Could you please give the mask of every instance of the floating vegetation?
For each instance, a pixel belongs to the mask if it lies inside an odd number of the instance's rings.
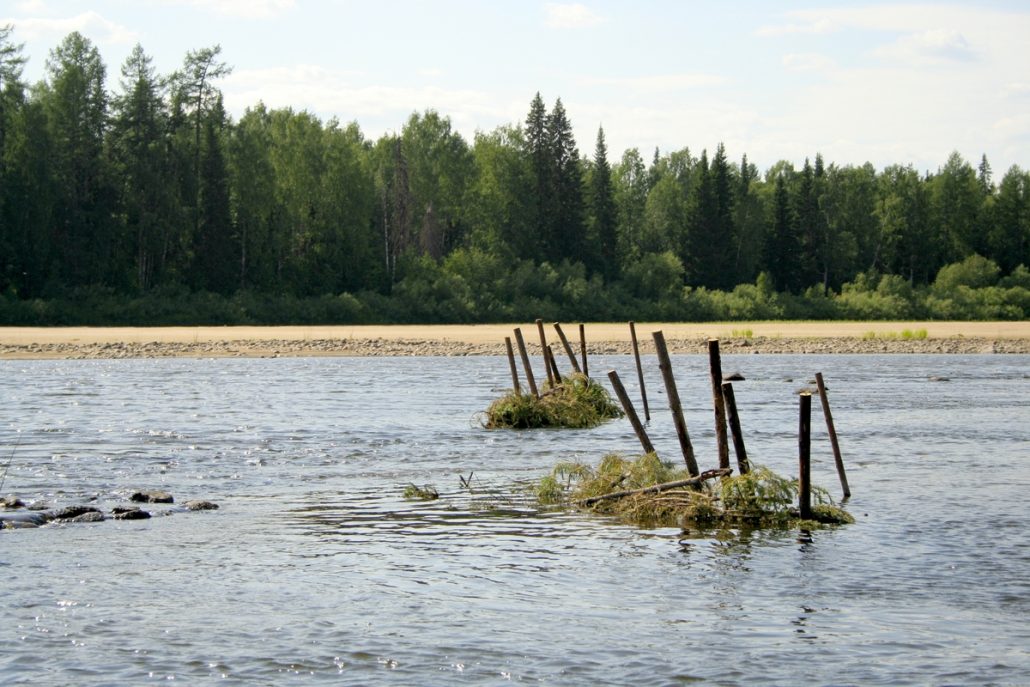
[[[588,428],[597,426],[606,420],[621,417],[623,412],[612,400],[606,389],[594,380],[580,373],[574,373],[562,379],[560,384],[546,388],[539,398],[531,394],[512,392],[494,401],[485,412],[482,423],[488,429],[500,428],[524,429],[533,428]]]
[[[403,497],[408,500],[421,500],[426,501],[431,500],[435,500],[439,498],[439,493],[435,487],[428,485],[420,487],[414,484],[409,484],[404,488]]]
[[[649,453],[631,460],[613,453],[604,457],[596,469],[580,464],[560,463],[537,484],[537,500],[543,506],[573,507],[615,516],[622,520],[643,526],[676,526],[691,528],[748,527],[813,527],[825,524],[853,523],[852,516],[833,504],[826,490],[813,488],[813,521],[801,520],[795,505],[798,495],[798,481],[782,477],[765,467],[756,466],[746,475],[730,477],[727,470],[715,470],[692,478],[685,469],[675,469],[671,463],[661,461],[655,453]]]

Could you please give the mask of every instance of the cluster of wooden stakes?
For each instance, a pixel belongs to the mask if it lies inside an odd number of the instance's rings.
[[[652,334],[669,405],[682,453],[690,478],[656,485],[632,492],[615,492],[596,499],[619,498],[635,493],[652,493],[699,484],[705,481],[731,474],[729,444],[731,436],[739,474],[746,475],[750,469],[735,399],[732,381],[723,378],[718,338],[708,340],[708,349],[719,468],[703,472],[699,470],[683,412],[664,335],[660,329]],[[811,391],[800,391],[798,444],[799,450],[798,509],[801,519],[810,519],[812,514],[811,457]],[[845,501],[851,496],[822,373],[818,372],[814,377]],[[645,453],[657,453],[617,372],[611,369],[607,375],[623,409]],[[576,355],[560,324],[555,322],[553,326],[575,372],[589,377],[585,326],[579,325],[580,360]],[[547,341],[542,320],[536,320],[549,388],[554,389],[562,383],[553,350]],[[514,328],[514,336],[530,393],[538,399],[547,391],[541,392],[536,383],[525,341],[520,328]],[[629,322],[632,347],[646,421],[651,421],[636,330],[634,322]],[[521,393],[520,381],[511,337],[504,337],[515,395]]]

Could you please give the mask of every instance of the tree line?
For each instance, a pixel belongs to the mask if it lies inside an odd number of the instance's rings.
[[[109,91],[105,66],[94,44],[73,32],[48,54],[44,80],[30,86],[21,79],[25,59],[9,25],[0,29],[0,321],[11,323],[113,323],[343,321],[494,321],[538,316],[597,320],[617,318],[896,317],[1024,318],[1030,310],[1030,174],[1015,165],[996,183],[986,156],[974,167],[955,152],[936,173],[920,173],[911,166],[827,165],[818,153],[800,168],[782,160],[762,173],[745,157],[731,163],[722,144],[698,154],[686,148],[645,158],[634,148],[610,162],[603,129],[598,130],[592,155],[581,155],[560,97],[549,109],[539,94],[532,98],[525,121],[477,133],[469,143],[435,110],[411,114],[399,132],[368,140],[355,122],[322,121],[308,112],[255,104],[235,122],[225,112],[218,82],[232,71],[217,46],[189,51],[177,71],[162,77],[138,44],[121,67],[117,88]]]

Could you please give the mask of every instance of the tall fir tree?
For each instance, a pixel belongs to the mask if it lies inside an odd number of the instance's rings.
[[[547,238],[544,254],[555,263],[565,260],[572,262],[586,263],[589,259],[586,241],[584,201],[580,160],[572,130],[572,126],[559,97],[547,118],[546,123],[548,146],[550,153],[552,192],[550,198]]]
[[[603,129],[599,126],[590,178],[591,241],[595,248],[596,261],[592,266],[593,271],[602,275],[606,282],[612,282],[618,278],[620,269],[617,228],[618,221],[612,177],[612,171],[607,158],[607,148]]]

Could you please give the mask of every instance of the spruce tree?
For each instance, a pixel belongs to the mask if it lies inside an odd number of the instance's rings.
[[[607,157],[607,150],[603,128],[599,128],[595,148],[591,178],[591,194],[590,198],[593,234],[591,238],[596,248],[597,261],[593,266],[594,271],[601,274],[609,283],[619,277],[619,266],[616,207],[615,203],[611,169]]]

